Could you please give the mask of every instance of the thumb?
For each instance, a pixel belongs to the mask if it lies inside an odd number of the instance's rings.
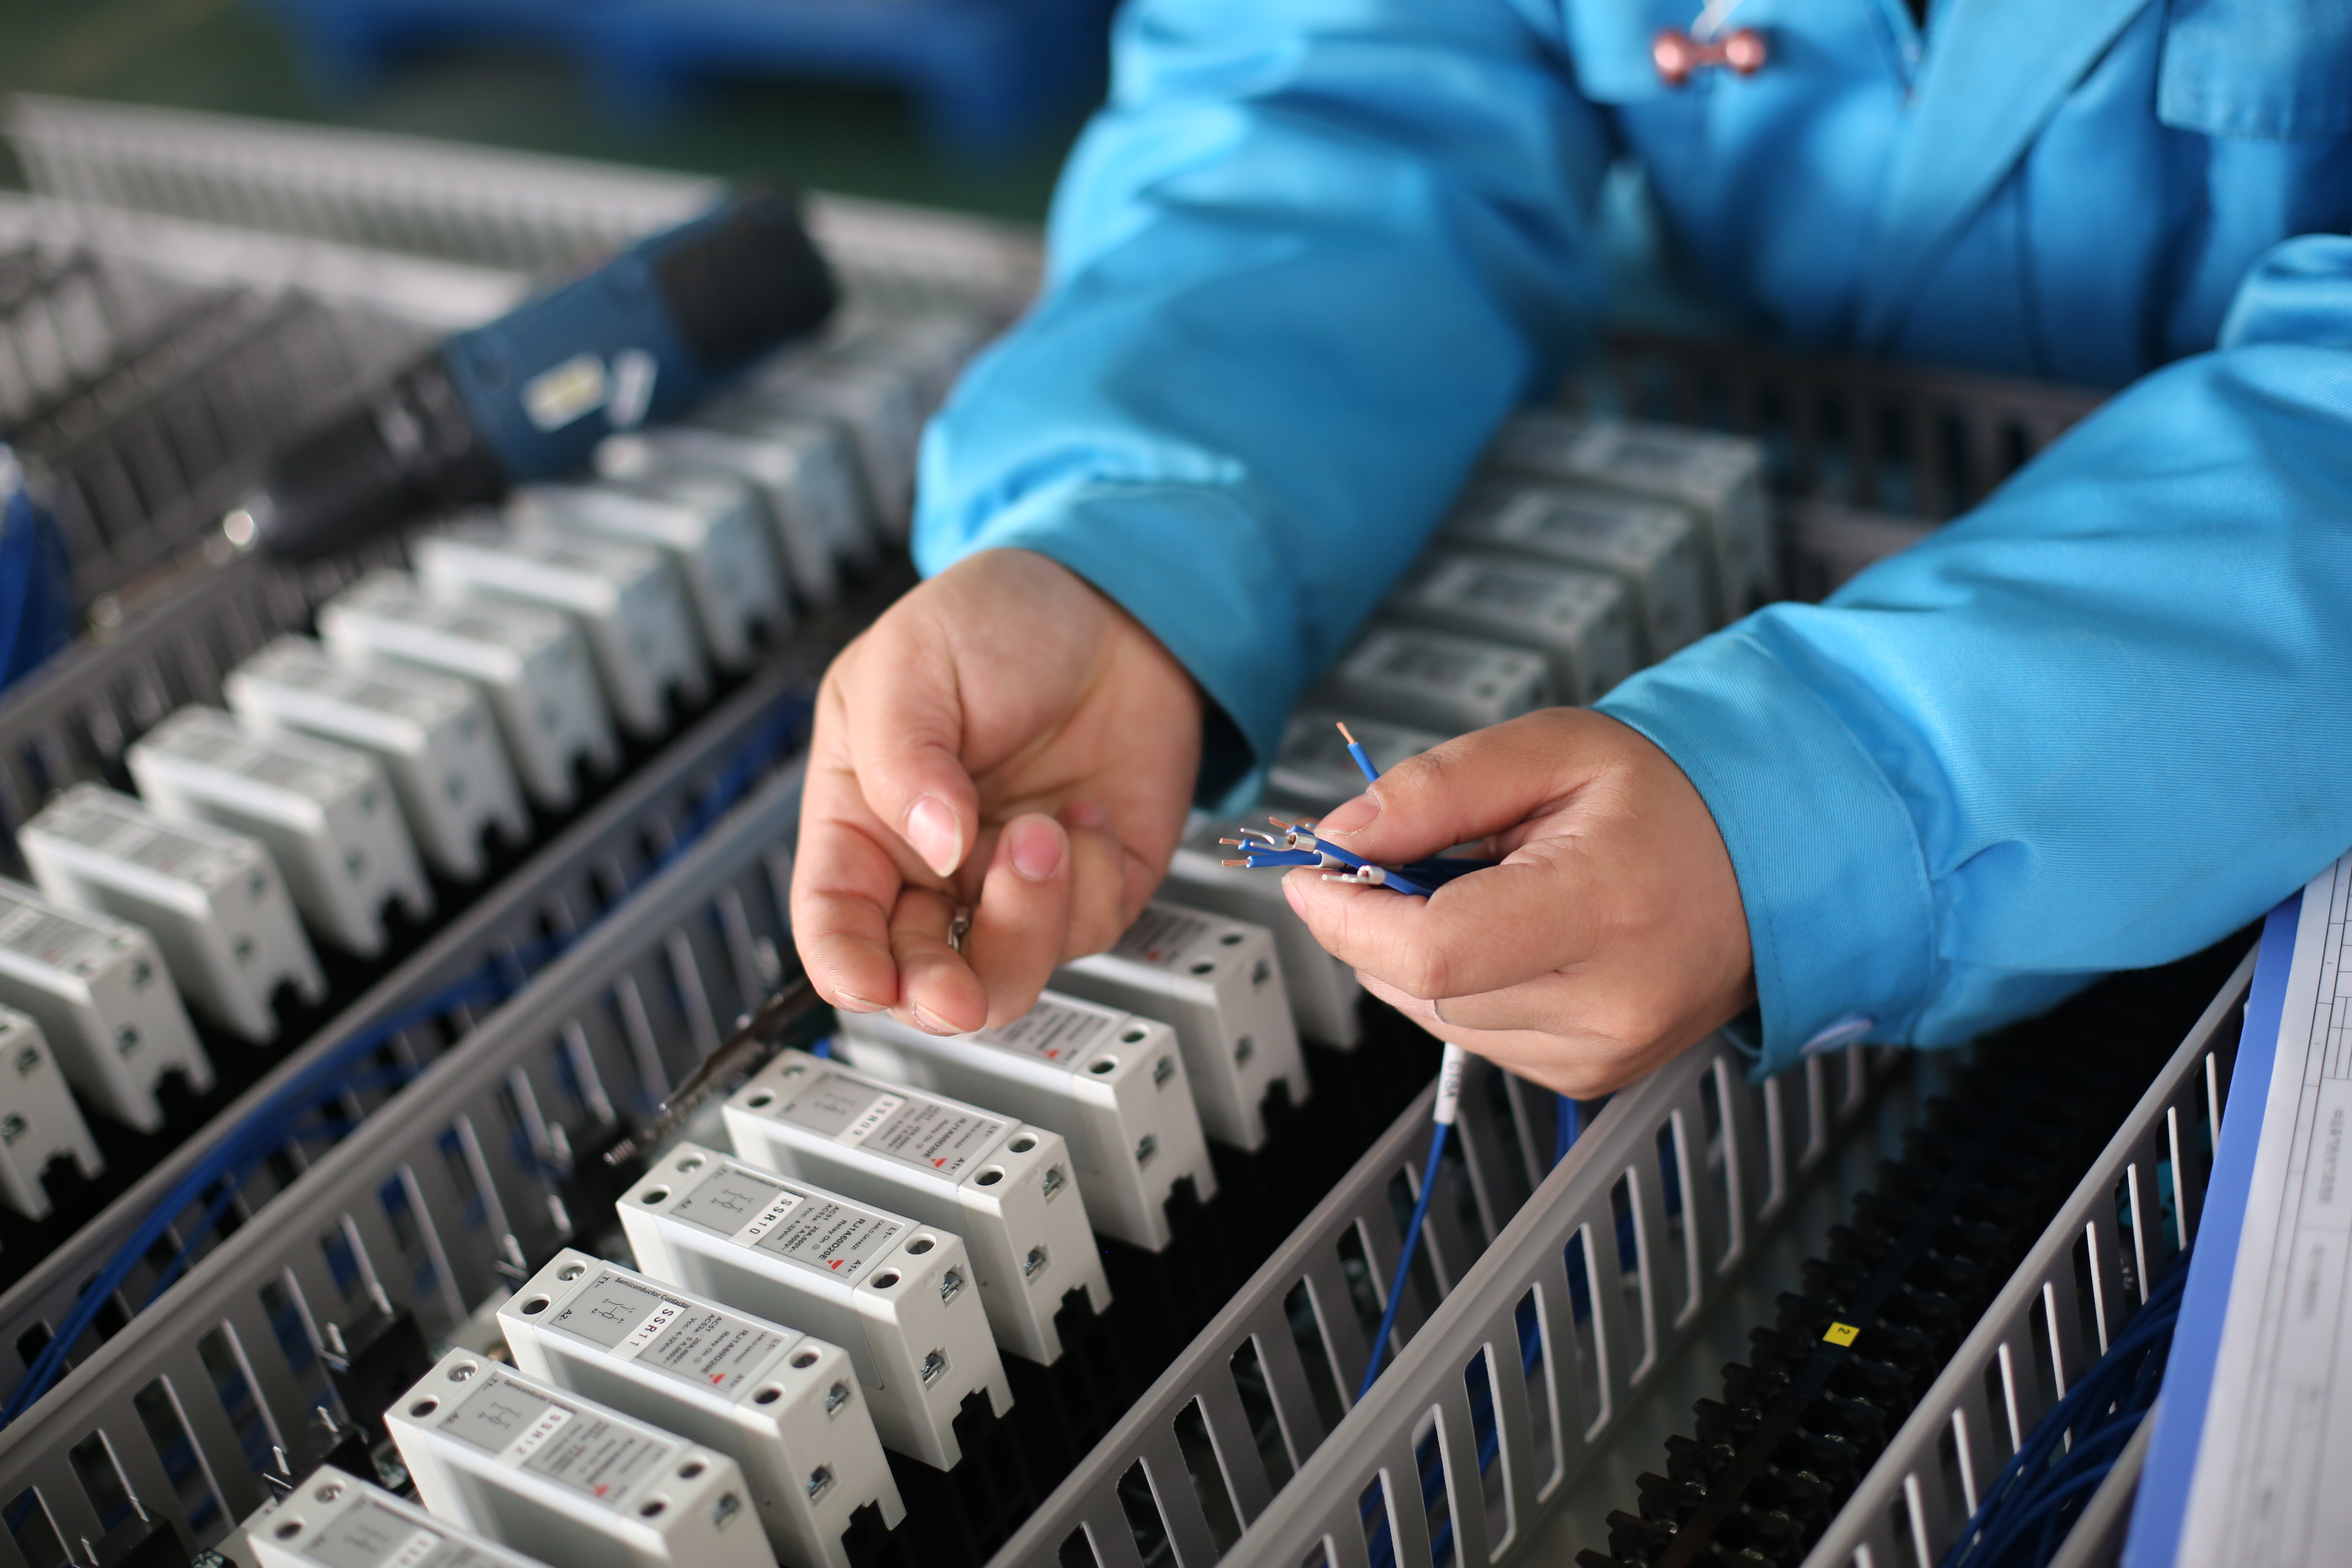
[[[951,648],[927,638],[877,626],[882,635],[864,648],[842,684],[851,763],[866,805],[880,822],[897,833],[924,865],[942,879],[952,876],[974,844],[979,821],[978,791],[962,761],[964,715]]]
[[[1365,791],[1325,816],[1316,831],[1369,859],[1392,863],[1418,858],[1503,833],[1568,795],[1606,765],[1614,722],[1580,710],[1554,708],[1464,735],[1391,767]]]

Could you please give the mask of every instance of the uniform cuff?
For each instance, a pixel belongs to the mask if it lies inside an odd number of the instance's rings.
[[[1296,575],[1276,556],[1260,523],[1229,493],[1205,486],[1090,482],[1044,486],[1006,507],[967,533],[946,525],[919,528],[914,548],[917,564],[927,577],[981,550],[1008,548],[1034,551],[1069,568],[1131,614],[1162,643],[1230,720],[1262,763],[1276,752],[1285,719],[1305,679],[1303,640],[1291,587]]]
[[[1760,1071],[1773,1073],[1797,1061],[1809,1043],[1824,1037],[1903,1042],[1917,1017],[1935,970],[1931,889],[1911,816],[1882,770],[1822,699],[1751,637],[1736,629],[1714,637],[1617,686],[1595,709],[1637,730],[1668,753],[1702,795],[1730,852],[1748,925],[1759,997]]]

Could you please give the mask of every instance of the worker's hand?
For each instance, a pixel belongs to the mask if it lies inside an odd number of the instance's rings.
[[[1141,625],[1070,571],[1033,552],[978,552],[910,592],[836,658],[819,691],[793,887],[792,928],[807,973],[826,1001],[852,1013],[889,1009],[908,1024],[943,1035],[1008,1022],[1030,1009],[1056,963],[1106,948],[1128,927],[1164,872],[1182,826],[1198,769],[1202,701],[1188,674]],[[950,941],[951,921],[966,906],[972,920],[959,953]]]
[[[1751,1005],[1755,992],[1748,928],[1733,866],[1705,802],[1668,755],[1630,728],[1591,711],[1559,708],[1458,738],[1397,766],[1324,819],[1318,833],[1372,861],[1397,864],[1478,841],[1502,864],[1454,880],[1425,900],[1382,889],[1327,883],[1312,869],[1289,872],[1285,891],[1323,945],[1357,969],[1366,986],[1437,1035],[1556,1090],[1584,1100],[1622,1087],[1660,1065]]]

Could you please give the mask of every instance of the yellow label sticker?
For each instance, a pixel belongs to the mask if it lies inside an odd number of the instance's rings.
[[[1843,1347],[1851,1346],[1859,1334],[1859,1327],[1841,1322],[1832,1322],[1822,1336],[1825,1342]]]

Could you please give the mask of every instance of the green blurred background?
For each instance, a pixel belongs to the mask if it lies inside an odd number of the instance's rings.
[[[1022,147],[983,160],[958,156],[925,141],[909,100],[888,89],[783,81],[712,82],[672,120],[652,126],[616,122],[600,110],[576,73],[555,56],[474,47],[408,56],[371,83],[324,96],[306,84],[291,46],[271,20],[242,0],[0,0],[0,88],[412,133],[723,175],[760,174],[813,187],[1030,221],[1042,220],[1055,175],[1083,116],[1075,109]]]

